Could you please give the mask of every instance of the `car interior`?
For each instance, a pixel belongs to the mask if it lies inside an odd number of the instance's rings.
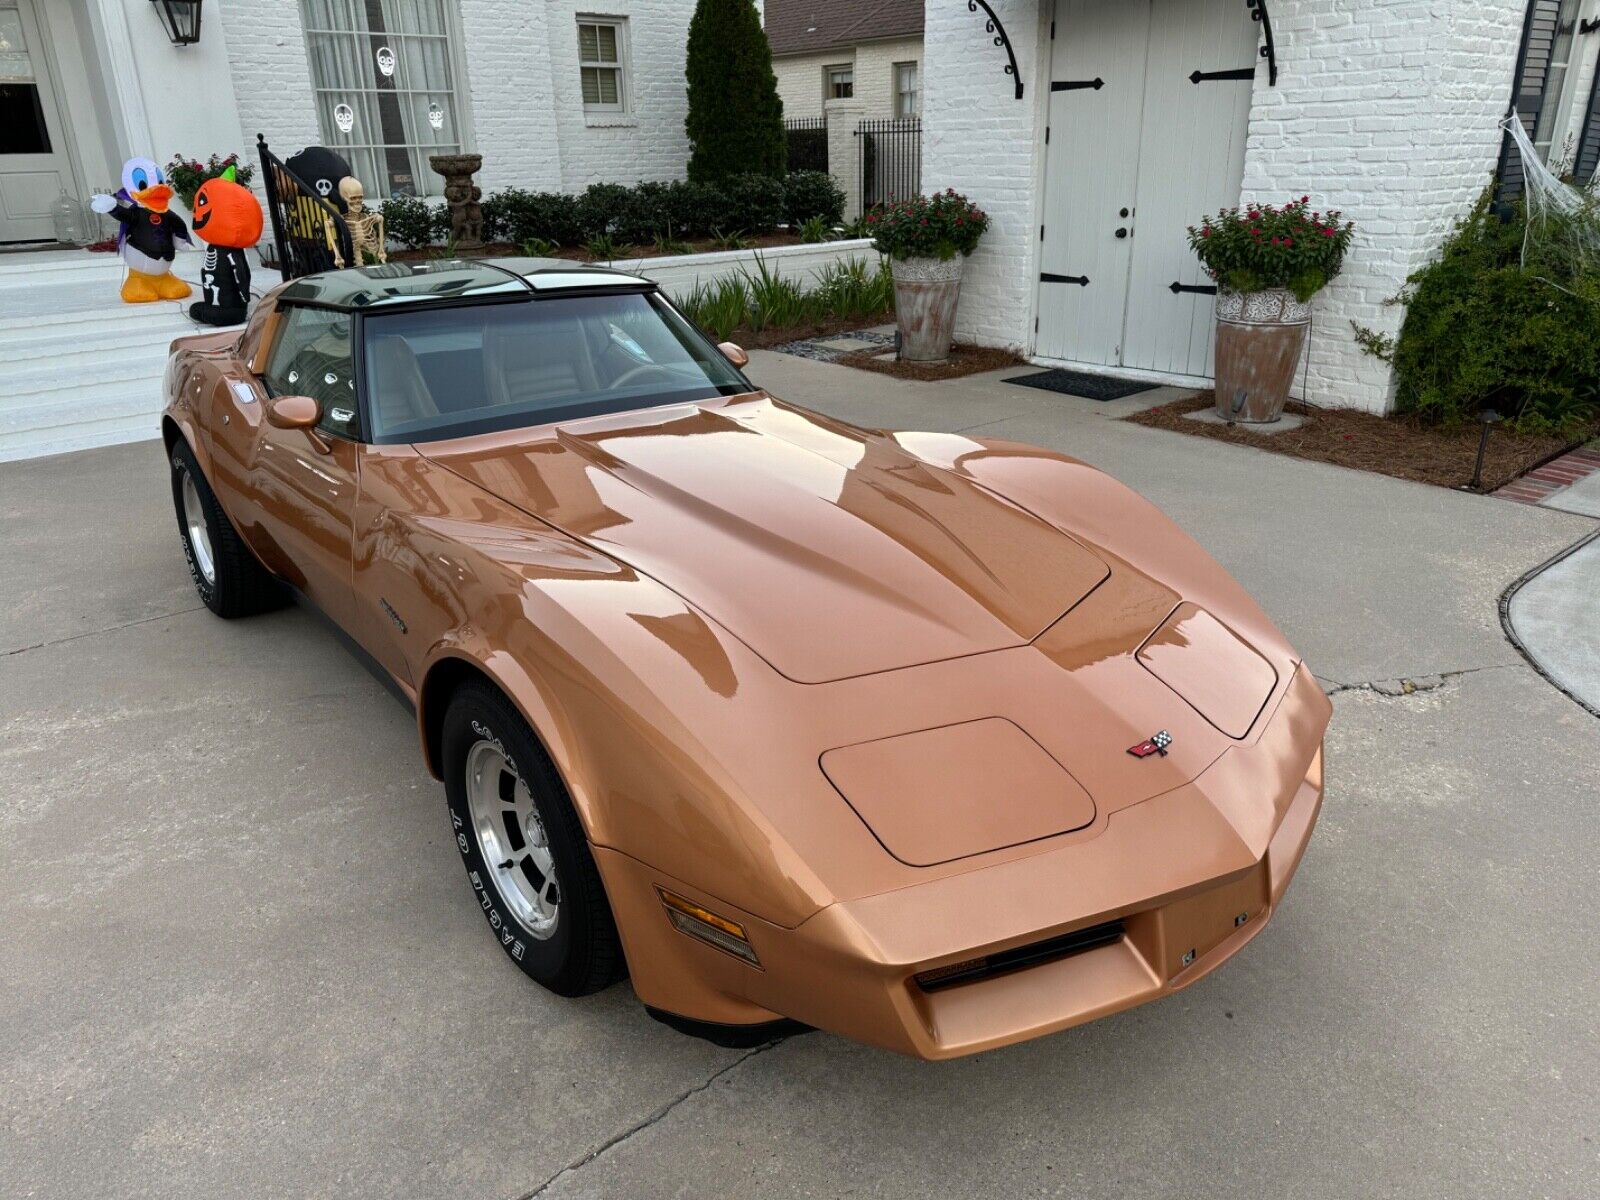
[[[365,321],[366,377],[372,440],[387,441],[447,437],[473,431],[485,421],[502,428],[661,403],[683,401],[749,390],[738,371],[684,321],[652,297],[634,293],[560,298],[509,304],[487,304],[369,316]]]

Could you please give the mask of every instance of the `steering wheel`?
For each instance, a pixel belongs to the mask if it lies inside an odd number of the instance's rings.
[[[673,378],[673,372],[668,368],[660,364],[651,363],[632,367],[613,380],[610,386],[614,389],[626,386],[640,376],[655,373],[669,378]]]

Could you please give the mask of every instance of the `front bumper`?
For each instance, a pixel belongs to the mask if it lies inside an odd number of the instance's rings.
[[[743,1025],[787,1017],[858,1040],[927,1059],[956,1057],[1041,1036],[1158,998],[1201,979],[1253,939],[1276,909],[1307,844],[1322,802],[1322,737],[1330,706],[1309,672],[1302,668],[1256,744],[1232,749],[1194,782],[1113,814],[1099,837],[901,890],[829,905],[792,930],[766,923],[614,850],[596,849],[623,938],[635,987],[645,1004],[697,1020]],[[1123,936],[1080,953],[930,992],[917,983],[917,974],[1115,921],[1122,922]],[[762,965],[759,970],[678,933],[665,921],[655,890],[660,884],[743,922]]]

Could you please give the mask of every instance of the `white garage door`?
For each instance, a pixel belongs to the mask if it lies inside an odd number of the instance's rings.
[[[1209,377],[1213,328],[1213,295],[1186,241],[1186,228],[1207,212],[1238,202],[1251,94],[1258,56],[1256,27],[1243,0],[1056,0],[1036,352],[1041,356],[1089,364]]]

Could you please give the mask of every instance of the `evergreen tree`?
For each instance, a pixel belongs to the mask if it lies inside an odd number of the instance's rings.
[[[694,182],[716,182],[735,174],[754,173],[782,179],[786,163],[786,138],[768,41],[752,0],[698,0],[688,31],[686,72],[688,101],[686,130],[691,147],[687,176]]]

